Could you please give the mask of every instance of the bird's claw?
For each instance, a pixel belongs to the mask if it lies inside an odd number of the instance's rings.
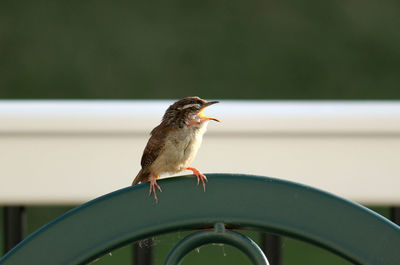
[[[204,192],[205,192],[205,182],[208,182],[208,180],[205,175],[204,175],[200,173],[199,175],[196,175],[197,179],[197,185],[199,185],[199,182],[201,179],[202,183],[202,184]]]
[[[201,180],[204,192],[205,192],[205,182],[209,182],[208,181],[207,177],[203,174],[197,169],[195,168],[189,168],[191,167],[187,168],[187,169],[192,171],[195,176],[196,174],[197,180],[197,185],[199,185],[200,181]]]
[[[157,178],[151,178],[150,183],[149,196],[150,196],[152,192],[154,197],[154,198],[157,202],[158,200],[158,199],[156,191],[156,186],[157,188],[161,193],[162,191],[161,187],[157,184],[156,179]]]

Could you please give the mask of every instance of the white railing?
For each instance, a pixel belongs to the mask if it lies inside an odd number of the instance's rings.
[[[222,100],[221,103],[207,109],[207,113],[222,120],[220,124],[211,123],[200,150],[193,164],[204,172],[246,173],[263,175],[296,181],[317,187],[359,202],[373,204],[400,204],[400,101],[236,101]],[[151,129],[158,124],[164,111],[172,101],[0,101],[0,204],[57,204],[80,203],[109,192],[129,185],[139,169],[141,155]]]

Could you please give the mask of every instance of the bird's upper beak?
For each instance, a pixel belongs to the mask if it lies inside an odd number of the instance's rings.
[[[220,120],[212,117],[206,116],[203,112],[205,108],[209,106],[220,102],[218,101],[209,101],[211,102],[207,102],[200,111],[197,115],[202,119],[200,120],[213,120],[219,122],[220,122]]]

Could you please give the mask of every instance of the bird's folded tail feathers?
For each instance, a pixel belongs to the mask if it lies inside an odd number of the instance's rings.
[[[132,183],[132,187],[133,186],[142,182],[144,182],[148,181],[149,175],[149,173],[145,170],[141,169],[138,174],[135,178]]]

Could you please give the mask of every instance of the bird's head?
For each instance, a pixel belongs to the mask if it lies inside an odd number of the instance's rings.
[[[182,127],[185,125],[189,126],[202,123],[209,120],[213,120],[219,122],[219,120],[215,118],[207,116],[203,113],[204,109],[209,106],[219,102],[220,101],[209,101],[209,102],[198,97],[187,97],[176,102],[171,105],[167,110],[163,118],[163,122],[166,122],[167,124],[176,125]]]

